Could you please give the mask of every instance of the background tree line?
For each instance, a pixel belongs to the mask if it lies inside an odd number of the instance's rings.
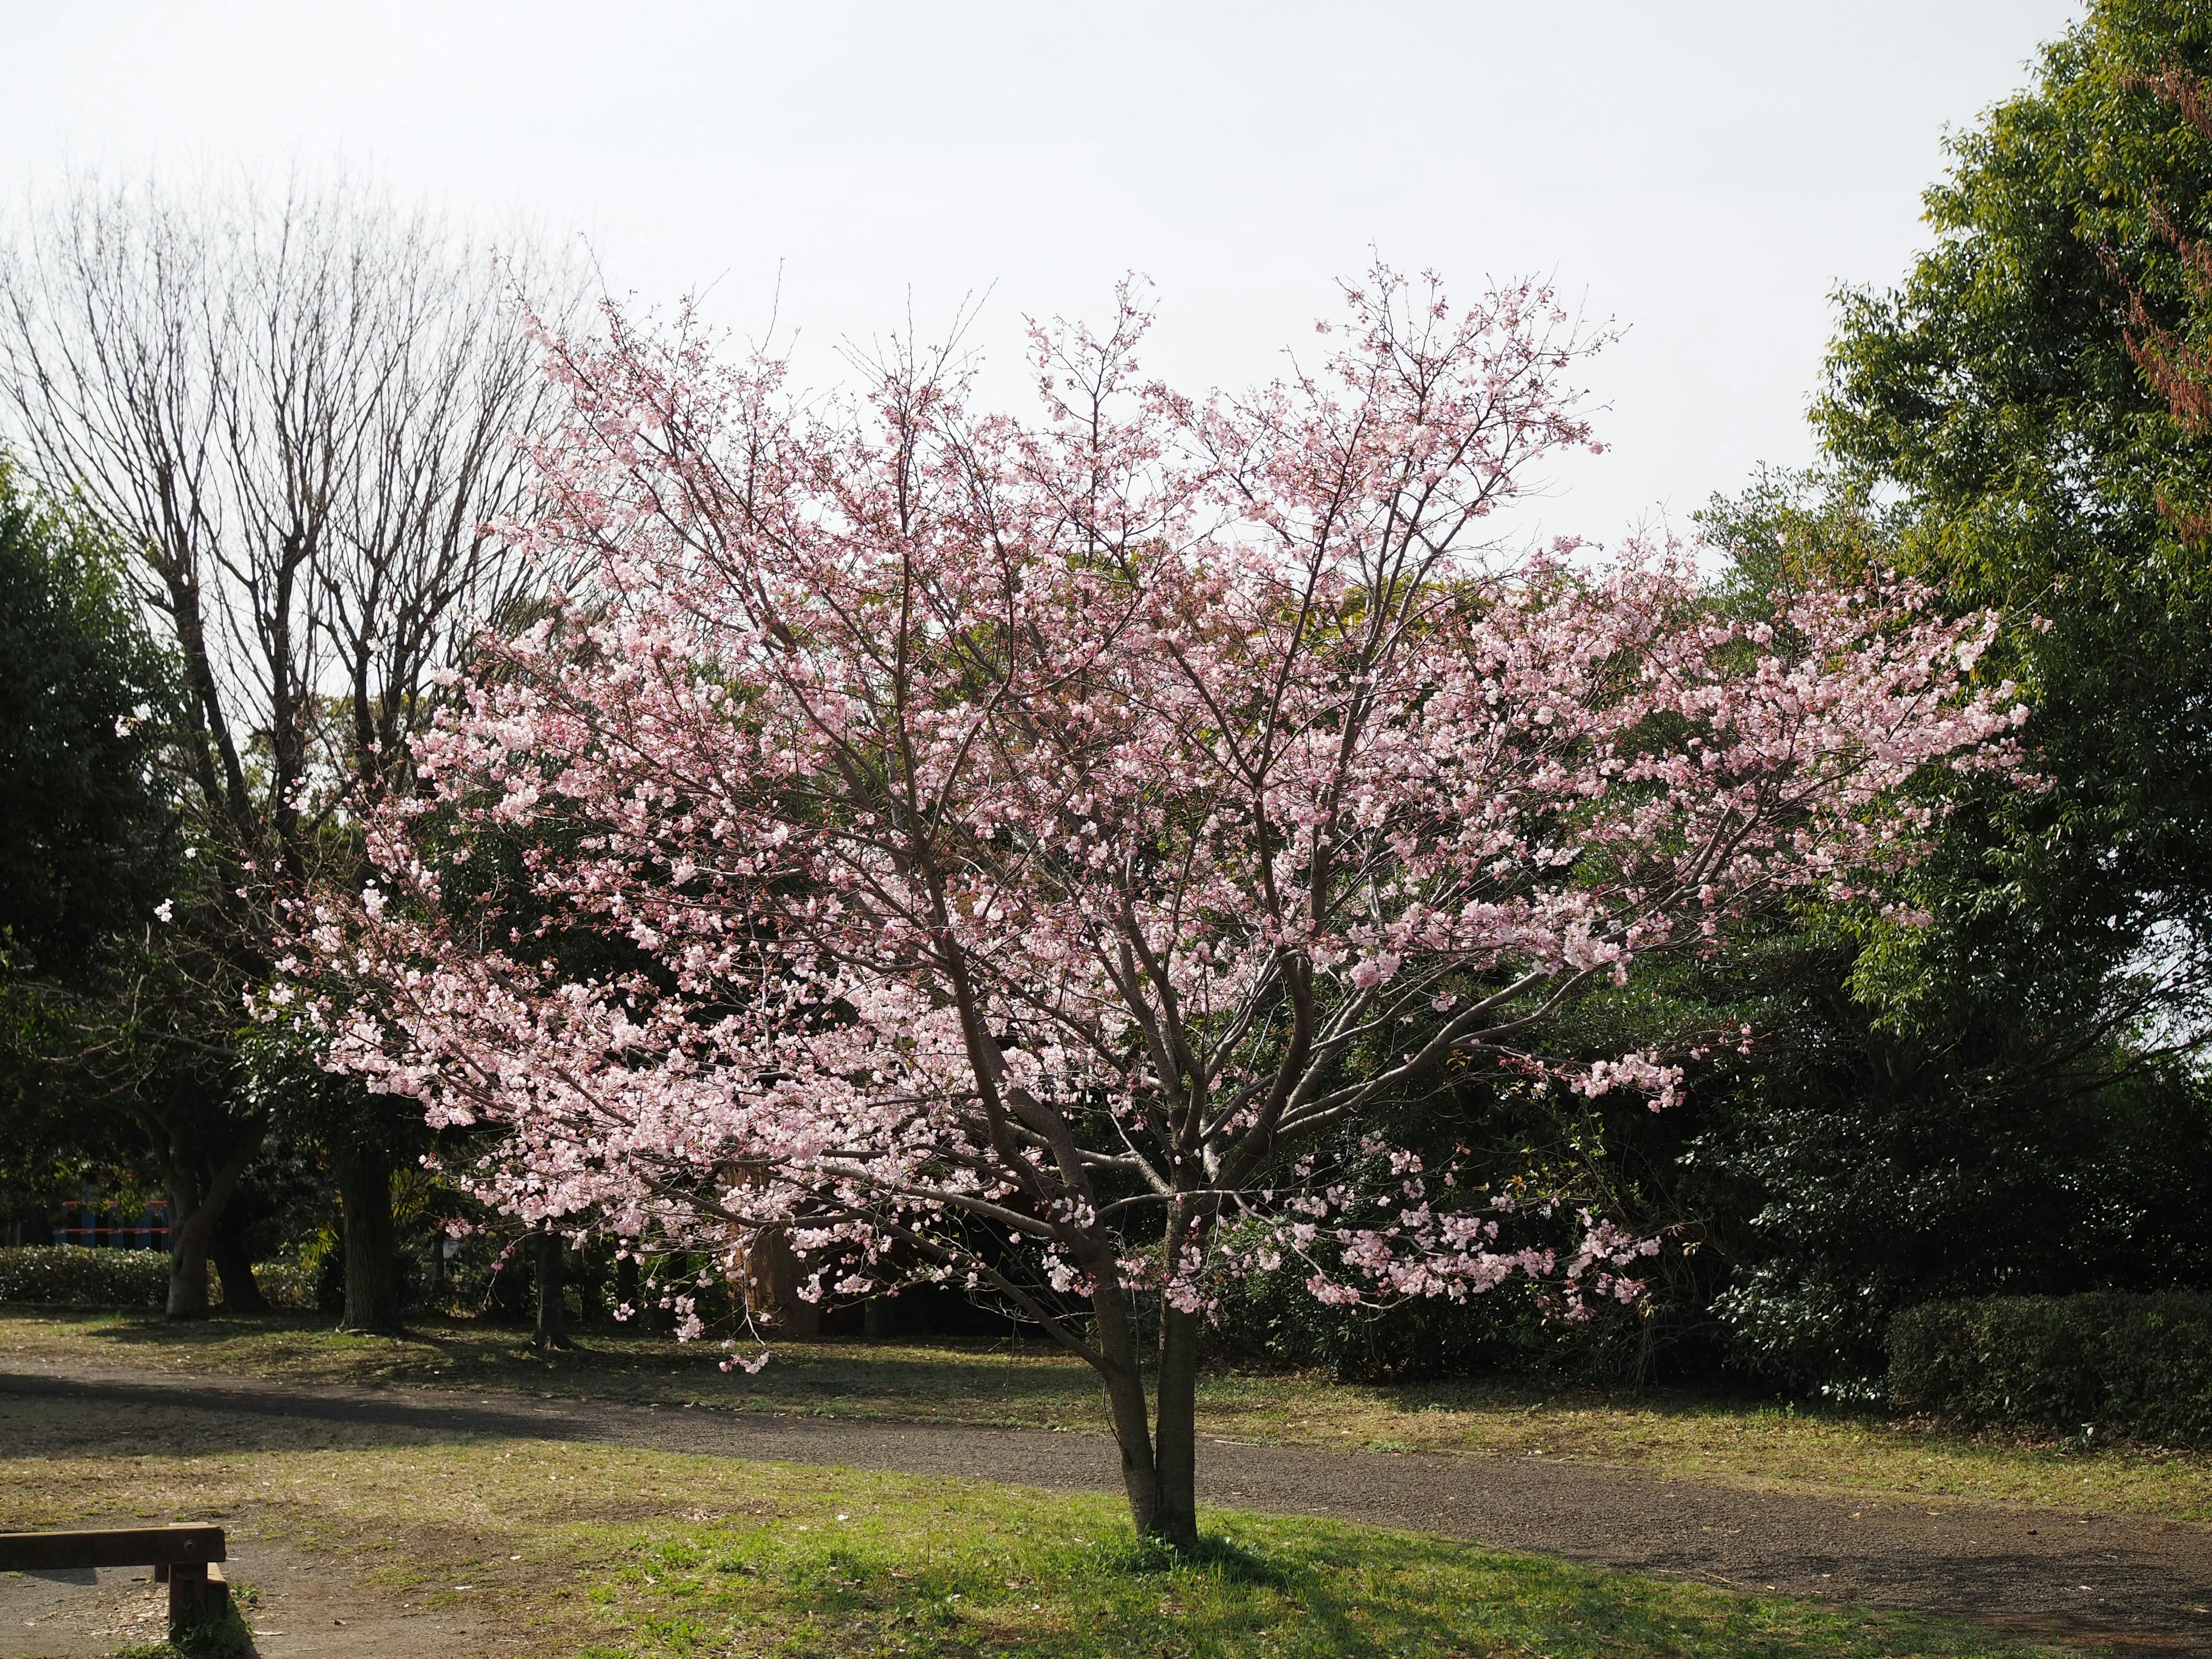
[[[1951,173],[1925,197],[1933,242],[1894,289],[1845,291],[1814,422],[1824,455],[1808,474],[1770,474],[1700,515],[1700,531],[1735,566],[1717,603],[1751,576],[1877,565],[1924,577],[1959,605],[1996,605],[2015,618],[1998,647],[2004,670],[2031,689],[2039,787],[1972,791],[1911,884],[1929,925],[1902,929],[1845,907],[1803,905],[1744,959],[1587,1017],[1656,1036],[1752,1026],[1749,1052],[1713,1043],[1680,1115],[1586,1112],[1573,1122],[1482,1109],[1495,1176],[1545,1168],[1563,1188],[1612,1192],[1681,1243],[1650,1316],[1567,1344],[1568,1364],[1703,1370],[1723,1365],[1802,1387],[1875,1376],[1889,1316],[1918,1300],[2000,1292],[2202,1287],[2212,1260],[2212,1117],[2202,1061],[2212,896],[2206,422],[2212,385],[2212,27],[2200,8],[2159,0],[2111,0],[2045,52],[2036,82],[1954,142]],[[1488,1315],[1439,1334],[1432,1315],[1313,1331],[1283,1302],[1279,1346],[1388,1369],[1448,1350],[1559,1356],[1557,1336]],[[1440,1139],[1465,1133],[1467,1102],[1426,1102]]]
[[[1810,902],[1767,922],[1753,952],[1583,1007],[1591,1053],[1666,1043],[1692,1060],[1686,1103],[1664,1115],[1464,1086],[1402,1103],[1411,1128],[1487,1176],[1616,1207],[1670,1240],[1648,1310],[1561,1328],[1526,1299],[1472,1313],[1328,1314],[1251,1282],[1239,1326],[1278,1355],[1377,1371],[1513,1362],[1675,1376],[1729,1370],[1801,1388],[1874,1376],[1888,1316],[1917,1300],[1990,1291],[2202,1286],[2212,1247],[2212,1098],[2201,1067],[2212,908],[2212,23],[2179,0],[2107,0],[2045,54],[2033,84],[1954,143],[1951,171],[1926,197],[1932,242],[1894,289],[1846,291],[1814,418],[1823,459],[1810,473],[1768,475],[1701,515],[1702,534],[1734,562],[1710,596],[1721,607],[1796,574],[1895,567],[2013,618],[1997,651],[2033,696],[2037,787],[1972,787],[1913,887],[1927,927]],[[386,1329],[401,1316],[391,1217],[395,1175],[427,1149],[421,1127],[246,1026],[240,998],[269,975],[277,888],[345,869],[359,811],[409,779],[404,751],[478,629],[508,617],[520,565],[493,526],[528,506],[525,440],[544,417],[548,393],[497,270],[449,228],[348,187],[195,198],[83,186],[26,231],[0,272],[0,359],[13,459],[0,487],[0,637],[6,640],[0,808],[9,1052],[1,1176],[14,1209],[36,1212],[86,1168],[167,1193],[178,1228],[170,1311],[204,1311],[211,1258],[234,1307],[252,1305],[246,1258],[288,1245],[270,1225],[335,1196],[343,1218],[345,1322]],[[560,272],[526,259],[517,270],[540,306],[565,302]]]

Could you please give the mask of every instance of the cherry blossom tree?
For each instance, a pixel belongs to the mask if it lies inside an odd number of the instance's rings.
[[[718,1253],[734,1273],[764,1239],[787,1241],[821,1298],[947,1279],[994,1295],[1099,1372],[1139,1531],[1194,1542],[1194,1389],[1208,1281],[1224,1257],[1307,1264],[1321,1297],[1468,1297],[1520,1273],[1553,1279],[1569,1298],[1635,1295],[1638,1242],[1601,1217],[1565,1252],[1516,1241],[1510,1207],[1449,1188],[1387,1139],[1387,1104],[1427,1079],[1504,1067],[1533,1085],[1674,1097],[1681,1074],[1655,1054],[1569,1065],[1546,1047],[1550,1014],[1664,951],[1723,949],[1731,919],[1790,891],[1856,891],[1914,856],[1937,811],[1909,788],[1930,766],[2011,767],[2012,688],[1972,683],[1989,620],[1942,621],[1901,586],[1795,593],[1759,626],[1723,619],[1681,555],[1644,550],[1603,569],[1567,550],[1507,562],[1484,544],[1487,521],[1546,453],[1591,441],[1566,380],[1589,348],[1539,286],[1510,287],[1457,313],[1437,289],[1378,269],[1324,337],[1325,360],[1245,397],[1187,400],[1138,374],[1145,315],[1127,292],[1109,331],[1036,330],[1041,418],[975,412],[958,363],[902,353],[854,406],[795,398],[775,361],[724,366],[689,322],[657,336],[611,311],[599,335],[546,342],[574,418],[538,455],[547,507],[521,530],[548,568],[578,573],[521,636],[488,644],[480,671],[416,752],[425,789],[374,825],[375,884],[319,898],[264,1012],[318,1024],[331,1064],[422,1103],[434,1123],[495,1123],[508,1138],[478,1180],[526,1220],[595,1216],[625,1236]],[[1339,1158],[1387,1158],[1402,1194],[1382,1224],[1353,1224]],[[586,934],[627,953],[605,972],[564,968],[563,941]],[[1140,1298],[1157,1297],[1157,1350],[1140,1364]]]

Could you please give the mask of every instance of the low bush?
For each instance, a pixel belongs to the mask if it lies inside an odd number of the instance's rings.
[[[0,1247],[0,1301],[62,1306],[160,1310],[166,1303],[169,1260],[165,1251],[56,1246]],[[294,1265],[266,1262],[254,1267],[256,1284],[272,1307],[289,1310],[312,1310],[315,1305],[313,1279]],[[215,1305],[222,1304],[220,1277],[210,1271],[210,1297]]]
[[[29,1246],[0,1249],[0,1300],[78,1307],[161,1308],[166,1298],[169,1262],[166,1252],[62,1246]]]
[[[252,1271],[257,1286],[271,1309],[295,1312],[315,1312],[319,1306],[316,1276],[297,1262],[264,1262],[255,1265]],[[218,1282],[215,1287],[218,1301],[220,1297]]]
[[[1649,1364],[1647,1324],[1635,1311],[1609,1304],[1595,1307],[1585,1320],[1571,1320],[1545,1312],[1537,1285],[1520,1280],[1456,1304],[1447,1298],[1414,1298],[1383,1310],[1324,1305],[1307,1290],[1303,1269],[1287,1266],[1274,1272],[1254,1272],[1213,1286],[1219,1301],[1209,1344],[1216,1355],[1328,1371],[1346,1382],[1393,1382],[1501,1374],[1559,1384],[1585,1385],[1642,1381]]]
[[[1888,1327],[1889,1382],[1893,1401],[1901,1408],[1937,1413],[1978,1423],[2079,1430],[2087,1426],[2163,1442],[2212,1442],[2212,1297],[2181,1292],[2148,1294],[2100,1292],[2061,1297],[2018,1296],[1923,1304],[1899,1312]]]

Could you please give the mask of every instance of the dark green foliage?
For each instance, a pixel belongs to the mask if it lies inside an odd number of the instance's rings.
[[[0,455],[0,944],[14,972],[82,976],[112,936],[143,933],[168,890],[175,852],[172,815],[155,770],[155,749],[172,698],[168,666],[139,621],[115,550],[95,533],[26,489]]]
[[[86,1308],[161,1309],[167,1292],[169,1268],[167,1255],[159,1251],[46,1245],[0,1249],[0,1302]],[[296,1268],[264,1262],[253,1269],[262,1296],[275,1308],[302,1311],[312,1305],[312,1285]],[[213,1300],[221,1304],[221,1284],[214,1288]]]
[[[2212,1119],[2203,1085],[2185,1066],[2104,1052],[2110,1076],[2047,1064],[2033,1047],[2033,1028],[1996,986],[1941,1035],[1893,1029],[1847,985],[1856,952],[1850,940],[1808,921],[1734,966],[1741,1009],[1759,1032],[1750,1054],[1700,1079],[1682,1112],[1691,1133],[1671,1181],[1679,1204],[1705,1219],[1708,1286],[1726,1360],[1753,1374],[1798,1388],[1873,1377],[1881,1370],[1881,1333],[1893,1310],[1911,1301],[2015,1291],[2063,1292],[2109,1286],[2157,1288],[2199,1281],[2212,1264]]]
[[[135,1151],[99,1085],[66,1064],[83,1046],[68,1001],[109,975],[150,928],[179,868],[173,820],[155,763],[171,695],[168,665],[142,626],[114,550],[86,526],[29,490],[0,454],[0,1224],[32,1224],[88,1177],[108,1186]]]
[[[1889,1383],[1893,1402],[1904,1409],[1937,1413],[1978,1423],[2079,1431],[2091,1427],[2161,1442],[2212,1442],[2212,1296],[2177,1292],[2163,1294],[2090,1293],[2069,1297],[2007,1297],[1923,1304],[1899,1313],[1889,1328]]]
[[[2212,206],[2212,140],[2147,82],[2172,68],[2200,84],[2212,70],[2212,17],[2176,0],[2108,0],[2045,55],[2039,82],[1955,143],[1954,173],[1927,197],[1936,241],[1895,292],[1849,294],[1818,419],[1830,451],[1857,489],[1893,496],[1896,562],[1941,584],[1954,603],[2007,608],[2014,619],[1989,665],[2030,687],[2041,790],[2001,793],[1975,804],[1927,880],[1949,900],[1950,926],[1878,942],[1860,975],[1893,1016],[1942,1030],[1996,985],[2057,1064],[2098,1037],[2161,1038],[2201,1017],[2203,954],[2212,927],[2212,569],[2191,505],[2212,500],[2212,451],[2130,349],[2133,309],[2192,338],[2212,328],[2212,315],[2160,216],[2195,229]]]
[[[1760,1051],[1728,1086],[1704,1098],[1691,1183],[1735,1270],[1716,1304],[1740,1361],[1797,1383],[1870,1373],[1890,1310],[1926,1297],[2199,1283],[2212,1261],[2212,1099],[2183,1054],[2206,1028],[2212,887],[2212,582],[2202,510],[2212,499],[2212,456],[2176,365],[2212,337],[2212,299],[2185,245],[2212,210],[2212,142],[2173,91],[2212,76],[2212,14],[2175,0],[2106,0],[2044,57],[2038,81],[1954,143],[1953,173],[1926,198],[1936,240],[1894,291],[1847,294],[1817,420],[1838,475],[1821,481],[1768,481],[1707,520],[1717,538],[1754,570],[1893,565],[1937,584],[1951,605],[1998,607],[2009,620],[1983,668],[2028,688],[2039,788],[1970,788],[1908,895],[1934,921],[1905,929],[1848,910],[1807,916],[1801,940],[1770,967]],[[2163,370],[2142,349],[2164,338]]]
[[[0,1249],[0,1301],[68,1306],[161,1309],[167,1293],[169,1261],[163,1252],[46,1245]]]
[[[1569,1322],[1547,1314],[1526,1283],[1455,1303],[1447,1298],[1414,1298],[1384,1310],[1326,1306],[1306,1291],[1301,1273],[1287,1270],[1250,1274],[1222,1288],[1214,1343],[1222,1352],[1302,1369],[1322,1369],[1345,1381],[1401,1382],[1503,1372],[1565,1382],[1609,1382],[1638,1376],[1646,1358],[1647,1333],[1642,1316],[1615,1306],[1600,1308],[1589,1321]]]

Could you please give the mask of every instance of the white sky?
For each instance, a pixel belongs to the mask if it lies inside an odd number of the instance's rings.
[[[942,326],[964,294],[992,291],[974,338],[1003,370],[1017,363],[1023,313],[1100,315],[1115,276],[1133,268],[1157,280],[1164,311],[1147,365],[1191,389],[1260,380],[1334,303],[1331,278],[1363,269],[1371,244],[1401,268],[1434,265],[1465,295],[1490,276],[1552,272],[1566,295],[1631,332],[1590,374],[1611,454],[1569,467],[1524,527],[1607,538],[1661,512],[1679,523],[1714,490],[1739,488],[1759,460],[1799,464],[1836,282],[1893,282],[1923,239],[1917,193],[1942,171],[1941,137],[2027,80],[2029,57],[2080,14],[2075,0],[1561,0],[1547,3],[334,3],[0,0],[0,184],[16,195],[80,169],[282,172],[332,161],[493,222],[524,214],[550,236],[584,234],[613,289],[660,301],[705,288],[715,319],[757,333],[782,270],[782,324],[801,330],[801,376],[836,373],[830,347],[899,326],[910,301],[924,334]]]

